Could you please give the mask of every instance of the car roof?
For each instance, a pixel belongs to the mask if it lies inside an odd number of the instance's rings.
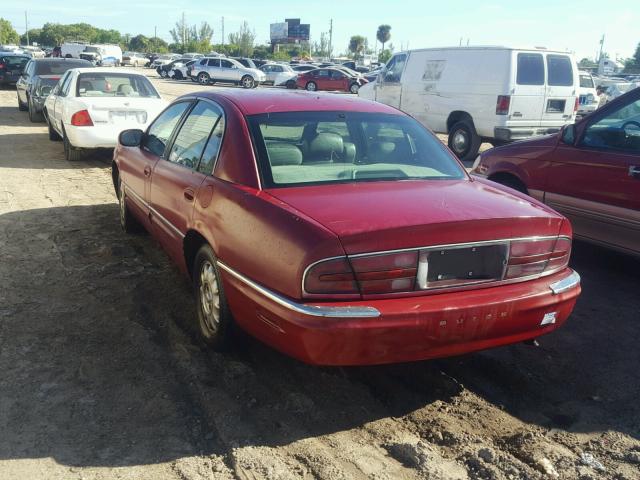
[[[227,90],[203,91],[183,96],[182,98],[193,97],[206,98],[216,101],[222,98],[231,102],[237,106],[244,115],[253,115],[267,113],[305,111],[344,111],[404,115],[402,112],[384,104],[345,94],[309,92],[303,91],[292,91],[276,89],[242,90],[238,89],[225,89]]]
[[[119,68],[98,68],[90,67],[86,68],[76,68],[72,70],[81,73],[113,73],[133,75],[147,77],[144,74],[133,71],[129,69]]]

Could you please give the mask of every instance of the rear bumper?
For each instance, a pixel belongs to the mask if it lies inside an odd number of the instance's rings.
[[[90,149],[95,148],[113,148],[116,146],[119,133],[125,129],[132,128],[145,129],[147,125],[139,124],[122,124],[117,126],[109,125],[97,125],[86,127],[78,127],[66,124],[64,125],[65,133],[73,147]]]
[[[515,141],[537,136],[552,134],[559,132],[562,126],[547,126],[543,127],[537,126],[532,127],[522,126],[518,127],[494,127],[494,138],[506,141]]]
[[[295,303],[257,285],[220,263],[223,274],[225,290],[235,319],[241,327],[264,342],[289,355],[308,363],[323,365],[354,365],[377,364],[412,361],[456,355],[536,338],[557,329],[569,316],[581,291],[579,274],[569,269],[537,280],[469,291],[369,301],[335,302],[322,305]]]

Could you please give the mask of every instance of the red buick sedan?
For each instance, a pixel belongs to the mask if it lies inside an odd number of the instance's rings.
[[[284,353],[310,363],[330,365],[380,364],[448,356],[533,339],[556,329],[569,317],[580,291],[580,276],[567,267],[571,249],[571,226],[565,218],[538,201],[485,180],[470,178],[457,160],[435,136],[410,117],[388,106],[351,97],[280,91],[223,91],[200,93],[179,98],[154,120],[147,130],[125,130],[115,151],[112,174],[120,204],[120,221],[126,232],[141,226],[150,231],[193,282],[202,339],[216,347],[224,345],[234,324]]]
[[[640,255],[640,87],[609,103],[575,124],[567,126],[558,134],[511,144],[484,152],[478,157],[473,173],[490,179],[529,194],[570,218],[576,238],[634,255]]]

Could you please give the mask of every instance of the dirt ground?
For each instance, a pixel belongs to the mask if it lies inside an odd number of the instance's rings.
[[[640,479],[640,261],[576,242],[572,264],[583,276],[583,293],[566,327],[540,340],[541,346],[515,345],[457,358],[379,367],[355,368],[314,368],[289,359],[251,339],[243,337],[234,353],[220,354],[201,347],[187,328],[195,314],[189,285],[148,235],[127,236],[119,230],[118,209],[110,180],[109,155],[99,154],[74,164],[64,161],[62,144],[49,142],[44,124],[32,124],[16,106],[15,90],[0,90],[0,479],[327,479]],[[166,98],[198,88],[195,84],[156,81]]]

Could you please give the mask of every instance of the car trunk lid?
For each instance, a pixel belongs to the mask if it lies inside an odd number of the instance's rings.
[[[133,128],[145,125],[157,115],[163,107],[164,103],[155,98],[117,97],[106,97],[102,98],[90,97],[85,97],[81,99],[86,104],[94,124],[106,124],[129,125]]]

